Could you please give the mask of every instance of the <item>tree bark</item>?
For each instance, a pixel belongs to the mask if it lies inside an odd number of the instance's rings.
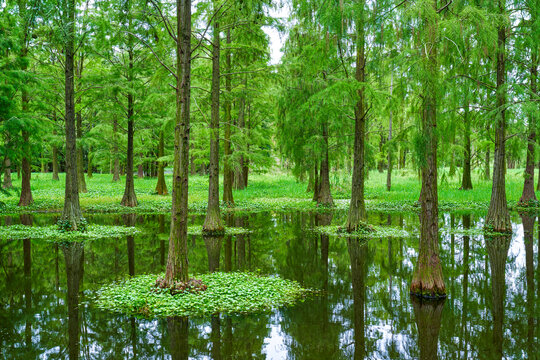
[[[365,169],[365,142],[366,138],[365,129],[365,121],[366,115],[364,90],[362,87],[358,92],[359,97],[354,110],[355,120],[354,151],[351,198],[346,226],[348,233],[357,230],[359,224],[366,219],[366,215],[364,193]],[[366,63],[365,54],[365,46],[364,11],[365,1],[362,1],[360,5],[362,8],[359,16],[356,20],[357,38],[355,80],[361,83],[365,82],[365,67]]]
[[[5,155],[4,160],[4,177],[2,187],[5,189],[10,189],[14,186],[12,185],[11,170],[11,161],[9,157]]]
[[[218,19],[214,19],[213,37],[212,46],[212,76],[211,97],[212,103],[211,107],[210,138],[209,186],[207,212],[203,226],[203,232],[210,233],[222,232],[224,228],[220,213],[219,202],[219,149],[220,95],[220,35],[219,24]],[[217,6],[217,2],[214,2],[215,11],[218,11]]]
[[[91,147],[89,147],[88,150],[88,155],[87,172],[87,176],[89,179],[93,177],[93,163],[92,165],[93,156]]]
[[[492,230],[498,232],[511,232],[512,229],[507,205],[505,183],[506,164],[505,160],[506,122],[505,114],[506,102],[505,92],[507,91],[506,84],[506,72],[505,68],[506,56],[505,43],[506,45],[506,28],[503,22],[498,29],[497,70],[497,80],[496,101],[498,112],[496,120],[495,148],[494,159],[493,174],[492,191],[490,203],[485,223],[486,229]],[[499,15],[503,16],[506,11],[506,0],[498,0]]]
[[[329,170],[328,142],[328,132],[327,125],[326,122],[323,126],[322,133],[324,141],[324,150],[323,157],[321,161],[320,176],[320,187],[318,195],[317,204],[327,206],[333,206],[333,200],[330,189]]]
[[[80,208],[77,175],[76,137],[75,126],[74,80],[74,57],[75,15],[75,0],[69,0],[67,3],[66,16],[67,35],[65,51],[65,123],[66,145],[65,163],[66,177],[64,206],[62,216],[62,220],[70,222],[71,230],[79,230],[79,225],[82,219],[82,213]]]
[[[139,164],[137,168],[137,177],[141,179],[144,178],[144,168],[143,157],[144,157],[142,153],[139,154],[141,162]]]
[[[239,166],[235,172],[235,187],[237,190],[241,190],[245,189],[246,185],[247,173],[247,162],[246,162],[243,154],[241,154],[239,160]],[[245,132],[245,110],[246,104],[245,95],[244,93],[240,95],[238,109],[238,131]],[[247,77],[243,77],[243,85],[245,89],[247,86]]]
[[[387,158],[388,163],[387,176],[387,181],[386,185],[387,191],[391,191],[391,181],[393,162],[393,146],[391,146],[390,142],[392,139],[392,131],[393,113],[392,109],[390,109],[389,116],[389,124],[388,141],[389,145],[387,147],[387,153],[388,151]],[[393,73],[391,73],[391,78],[390,95],[392,95],[393,89]]]
[[[422,122],[422,132],[424,140],[423,154],[425,159],[421,165],[422,184],[420,196],[421,209],[420,218],[421,227],[418,257],[411,284],[411,294],[418,296],[432,298],[446,297],[446,292],[439,255],[438,216],[437,165],[437,136],[436,132],[437,120],[437,105],[436,100],[438,88],[437,80],[438,74],[437,51],[437,15],[435,14],[433,19],[425,18],[424,23],[426,35],[425,41],[426,45],[423,49],[423,65],[426,76],[423,86],[424,90]],[[437,11],[436,0],[432,0],[433,11]]]
[[[158,166],[158,175],[157,173],[158,178],[156,188],[156,193],[159,195],[168,195],[167,185],[166,185],[164,172],[165,164],[163,161],[159,161]],[[164,156],[164,131],[160,131],[160,135],[158,151],[158,157],[160,158]]]
[[[58,150],[55,144],[52,147],[52,165],[53,169],[52,174],[52,180],[57,181],[59,181],[59,177],[58,172],[59,174],[58,157]]]
[[[224,158],[223,181],[223,202],[229,206],[234,206],[234,200],[232,191],[234,174],[230,166],[231,148],[231,98],[232,94],[231,75],[231,52],[229,49],[231,41],[230,33],[230,29],[227,29],[227,34],[226,41],[227,50],[225,51],[226,67],[225,85],[227,97],[225,98],[224,105],[225,122],[224,141],[223,148],[224,146]]]
[[[470,118],[469,105],[468,94],[467,92],[464,108],[464,144],[463,167],[461,190],[472,190],[471,167],[471,139]]]
[[[17,206],[28,206],[32,204],[34,200],[33,199],[32,193],[30,185],[31,175],[31,160],[30,155],[31,151],[29,148],[29,133],[26,131],[22,131],[23,143],[24,152],[21,164],[22,179],[21,186],[21,193],[19,202]]]
[[[114,116],[113,121],[113,156],[114,160],[113,175],[113,182],[116,182],[120,180],[120,167],[118,153],[119,152],[118,145],[118,121],[116,117],[117,116]]]
[[[82,146],[80,142],[82,138],[82,118],[81,111],[76,112],[76,127],[77,139],[79,140],[79,144],[77,146],[77,174],[78,186],[79,192],[83,193],[87,193],[86,183],[84,173],[84,166],[83,151]],[[80,97],[77,101],[77,103],[80,103]],[[76,76],[80,77],[80,74]]]
[[[176,0],[177,12],[177,32],[178,40],[176,44],[176,117],[173,179],[171,221],[168,256],[165,281],[169,286],[173,284],[175,280],[188,281],[187,223],[188,201],[189,148],[190,122],[191,39],[191,0]]]
[[[537,123],[537,117],[536,112],[532,112],[529,119],[529,130],[527,152],[524,185],[522,195],[519,201],[520,204],[524,205],[532,201],[536,202],[537,198],[534,189],[535,156],[536,131]],[[536,80],[538,76],[538,70],[537,47],[533,47],[531,50],[532,65],[530,71],[530,80],[531,100],[534,100],[537,95]],[[533,20],[537,20],[534,17]]]

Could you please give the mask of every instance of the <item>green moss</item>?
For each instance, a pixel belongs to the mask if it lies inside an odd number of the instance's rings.
[[[200,316],[219,313],[230,314],[266,312],[275,308],[294,304],[304,298],[308,291],[295,282],[272,276],[261,276],[253,273],[233,272],[229,273],[218,272],[196,276],[207,286],[207,290],[194,293],[188,292],[172,295],[169,289],[155,288],[156,279],[164,274],[156,275],[142,275],[101,288],[98,292],[95,303],[98,308],[131,315],[138,315],[148,317],[186,316]]]
[[[19,240],[26,239],[56,241],[60,242],[69,241],[82,241],[109,238],[123,237],[129,235],[134,235],[142,232],[134,227],[95,225],[88,225],[85,232],[73,231],[60,231],[57,225],[41,227],[34,227],[22,225],[10,225],[12,226],[0,227],[0,240]]]

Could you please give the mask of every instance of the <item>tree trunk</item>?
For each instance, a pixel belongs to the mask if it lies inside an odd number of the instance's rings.
[[[203,226],[203,232],[210,233],[222,232],[224,228],[220,213],[219,202],[219,149],[220,95],[220,70],[219,66],[220,50],[220,33],[218,20],[214,19],[213,39],[212,48],[212,82],[211,93],[212,103],[211,107],[210,138],[209,185],[207,212]],[[215,11],[217,11],[217,3],[214,2]]]
[[[465,102],[464,119],[464,144],[463,167],[462,182],[461,186],[461,190],[470,190],[474,187],[472,185],[471,174],[471,141],[470,137],[471,133],[470,126],[470,121],[469,102],[467,97]]]
[[[120,180],[120,167],[118,153],[119,152],[118,145],[118,122],[116,116],[114,116],[113,121],[113,156],[114,160],[113,175],[113,182],[116,182]]]
[[[19,206],[27,206],[33,204],[33,198],[30,185],[31,177],[31,159],[30,134],[26,128],[22,132],[22,140],[23,138],[22,151],[23,155],[21,164],[22,178],[20,199],[18,205]],[[21,108],[23,115],[28,111],[29,100],[28,93],[25,87],[23,85],[21,92]],[[23,42],[21,52],[21,57],[24,58],[27,56],[28,50],[26,42]],[[25,13],[26,9],[23,5],[19,10],[22,17]],[[22,70],[27,71],[27,65],[23,65]],[[22,64],[27,64],[24,60]]]
[[[226,92],[227,96],[224,101],[225,127],[224,135],[225,135],[223,147],[224,147],[224,158],[223,181],[223,202],[229,206],[234,206],[234,200],[232,191],[234,174],[230,166],[231,150],[231,101],[230,99],[232,95],[231,74],[231,52],[229,49],[231,41],[230,34],[230,29],[227,29],[227,36],[226,40],[227,44],[227,50],[225,51],[226,67],[226,71],[227,75],[225,76],[226,88]]]
[[[75,13],[76,9],[74,0],[67,1],[67,38],[65,52],[65,124],[66,144],[65,165],[66,177],[64,206],[62,216],[62,220],[70,222],[71,230],[79,230],[79,225],[82,219],[82,213],[80,208],[77,175],[76,137],[75,122],[74,85],[74,33]]]
[[[77,174],[78,188],[80,193],[86,193],[87,191],[84,173],[84,168],[83,151],[82,147],[79,142],[77,146]],[[80,110],[76,115],[77,135],[77,139],[80,141],[82,137],[82,118]]]
[[[245,189],[246,185],[247,174],[244,174],[244,170],[246,166],[246,162],[242,153],[239,160],[239,166],[235,172],[235,187],[237,190],[241,190]],[[243,132],[245,131],[245,106],[246,102],[244,93],[242,93],[239,98],[238,113],[238,131]],[[244,89],[247,87],[247,77],[244,77],[243,82]],[[244,148],[240,150],[245,150]]]
[[[52,180],[57,181],[59,181],[59,177],[58,172],[59,174],[58,157],[58,150],[55,144],[52,147],[52,164],[53,168],[52,175]]]
[[[2,187],[5,189],[10,189],[14,186],[12,185],[11,170],[11,162],[8,156],[4,157],[4,176],[3,183]]]
[[[25,148],[24,153],[22,160],[21,167],[22,174],[21,193],[19,202],[17,206],[30,206],[33,202],[33,198],[30,185],[31,175],[31,164],[29,144],[29,134],[27,131],[23,131],[22,134],[24,144],[22,148]]]
[[[506,28],[503,23],[498,29],[497,69],[497,88],[496,101],[498,112],[496,120],[495,149],[494,158],[492,191],[490,204],[485,222],[486,229],[492,230],[498,232],[512,232],[510,219],[507,205],[505,183],[506,164],[505,161],[506,121],[505,116],[506,98],[505,93],[507,90],[506,85],[506,71],[505,69],[506,55],[505,45],[506,41]],[[506,11],[505,0],[498,0],[499,15],[504,15]]]
[[[413,306],[414,314],[418,331],[418,338],[419,360],[434,360],[438,359],[438,340],[442,316],[445,300],[427,301],[423,299],[419,299],[413,296],[411,299]]]
[[[537,116],[536,112],[531,112],[529,123],[529,130],[527,152],[524,185],[522,195],[519,201],[522,205],[524,205],[532,201],[537,201],[536,195],[534,189],[535,156],[536,128],[538,125],[536,120]],[[532,65],[530,71],[530,80],[531,100],[534,100],[537,95],[536,81],[538,74],[538,69],[537,50],[534,46],[531,52],[532,52]]]
[[[177,32],[178,40],[176,44],[176,117],[173,179],[171,221],[167,264],[165,282],[170,286],[177,280],[184,282],[188,280],[188,265],[187,232],[189,155],[190,115],[191,41],[191,0],[177,0]]]
[[[314,182],[313,197],[312,201],[317,201],[319,197],[320,185],[320,179],[318,167],[318,161],[316,160],[313,162],[315,163],[314,174]]]
[[[426,35],[425,44],[431,44],[423,49],[423,65],[426,76],[423,86],[424,90],[422,122],[422,132],[424,140],[423,152],[425,159],[421,166],[422,184],[420,196],[421,209],[420,218],[421,227],[418,257],[411,284],[411,294],[418,296],[432,298],[446,297],[446,292],[439,255],[438,213],[437,168],[437,136],[436,132],[437,116],[436,100],[438,88],[437,79],[438,74],[437,53],[436,49],[437,43],[437,18],[435,14],[433,19],[425,18],[424,23]],[[434,12],[436,8],[436,0],[432,1]]]
[[[93,156],[91,147],[89,147],[88,151],[88,155],[87,172],[87,176],[89,179],[93,177],[93,168],[92,170],[93,164],[92,165]]]
[[[317,204],[327,206],[333,206],[333,200],[330,189],[329,170],[328,142],[328,131],[326,122],[323,126],[322,133],[324,141],[324,152],[323,157],[321,161],[321,166],[320,173],[321,171],[320,180],[320,187],[318,195]]]
[[[487,150],[486,151],[485,158],[484,179],[486,180],[490,180],[491,178],[490,162],[491,160],[489,146]]]
[[[349,232],[357,230],[359,224],[366,219],[366,214],[364,194],[365,168],[365,119],[366,117],[364,89],[362,87],[358,92],[359,98],[354,110],[355,116],[354,156],[353,164],[352,187],[351,197],[346,227]],[[362,7],[359,17],[356,21],[357,35],[357,48],[355,80],[362,83],[365,81],[365,67],[366,61],[365,56],[364,3],[363,1],[360,6]]]
[[[387,181],[386,185],[387,191],[391,191],[391,183],[392,169],[393,165],[392,161],[393,153],[392,155],[393,150],[393,146],[391,146],[392,134],[392,129],[393,113],[392,109],[390,109],[389,118],[389,124],[388,141],[389,145],[387,147],[387,153],[388,151],[387,159],[388,163],[387,176]],[[393,89],[393,73],[391,73],[391,78],[390,95],[392,95]]]
[[[159,161],[158,166],[158,175],[157,173],[158,178],[156,188],[156,193],[159,195],[168,195],[167,185],[166,185],[164,172],[165,164],[163,161]],[[160,130],[160,136],[158,152],[158,157],[160,158],[164,156],[164,132]]]
[[[140,162],[137,168],[137,177],[141,179],[144,178],[144,165],[143,161],[144,155],[141,153],[139,154],[140,158]]]

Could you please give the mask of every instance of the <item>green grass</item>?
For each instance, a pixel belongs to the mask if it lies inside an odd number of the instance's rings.
[[[316,204],[311,201],[312,194],[306,192],[306,183],[298,182],[294,177],[284,174],[275,175],[263,174],[250,175],[249,186],[244,190],[234,190],[235,208],[222,207],[224,211],[291,210],[316,210]],[[87,179],[88,192],[80,194],[80,202],[84,212],[121,213],[170,213],[171,197],[155,195],[156,178],[135,179],[135,189],[139,203],[138,208],[127,208],[119,205],[124,191],[125,177],[120,182],[112,183],[110,174],[95,174],[92,179]],[[396,170],[393,174],[391,191],[386,191],[386,173],[370,172],[366,185],[365,197],[368,210],[385,211],[416,211],[420,189],[420,181],[416,172],[409,170]],[[64,178],[62,173],[60,181],[51,181],[51,174],[33,173],[32,178],[32,190],[35,203],[27,208],[18,208],[18,187],[10,191],[10,195],[0,194],[0,202],[6,203],[2,211],[6,213],[33,212],[60,212],[63,206],[64,188]],[[473,177],[474,190],[461,192],[459,175],[439,182],[439,204],[441,209],[446,211],[467,210],[486,210],[491,196],[491,182],[482,180],[476,173]],[[190,181],[189,208],[192,213],[204,213],[207,206],[208,178],[203,176],[191,176]],[[350,195],[350,175],[333,173],[331,177],[333,194],[337,208],[346,209]],[[523,169],[512,169],[507,172],[506,181],[507,197],[510,207],[514,207],[521,194],[523,183]],[[171,190],[171,175],[166,175],[168,189]],[[16,178],[14,183],[18,185]]]
[[[196,276],[207,286],[206,290],[195,293],[187,292],[171,295],[168,289],[162,289],[154,287],[158,275],[142,275],[103,287],[98,292],[96,302],[97,307],[106,310],[132,315],[147,317],[192,316],[200,316],[220,313],[227,314],[239,314],[267,312],[275,308],[293,304],[302,299],[307,292],[296,282],[272,276],[262,276],[252,273],[232,272],[228,273],[220,272]]]

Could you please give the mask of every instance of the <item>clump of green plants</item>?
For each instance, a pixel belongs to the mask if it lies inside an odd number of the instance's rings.
[[[198,225],[193,225],[188,227],[188,234],[191,235],[205,235],[212,236],[233,235],[237,235],[246,234],[250,232],[250,230],[245,228],[235,227],[225,227],[223,231],[219,232],[204,232],[202,226]]]
[[[58,225],[45,226],[41,227],[34,227],[22,225],[10,225],[12,226],[0,227],[0,240],[19,240],[26,239],[54,241],[52,242],[81,241],[94,240],[98,239],[123,237],[129,235],[134,235],[142,232],[134,227],[114,226],[100,225],[87,225],[84,232],[74,231],[64,231],[59,229]]]
[[[63,233],[73,231],[72,228],[71,222],[68,220],[59,219],[57,223],[58,230]],[[79,221],[78,226],[78,232],[83,233],[87,231],[88,224],[85,218],[81,218]]]
[[[321,226],[314,228],[315,232],[332,236],[345,237],[376,238],[399,238],[412,236],[407,231],[399,228],[386,226],[379,226],[367,224],[364,224],[354,232],[347,232],[345,227],[332,225],[328,226]]]
[[[178,291],[171,292],[171,288],[155,286],[158,278],[163,278],[164,274],[154,275],[142,275],[105,286],[98,291],[95,304],[98,308],[130,315],[137,315],[147,317],[189,316],[201,316],[220,313],[227,314],[240,314],[266,312],[279,307],[291,305],[302,300],[310,291],[303,288],[296,282],[275,276],[263,276],[258,274],[246,272],[216,272],[195,276],[206,286],[206,290],[196,291]]]

